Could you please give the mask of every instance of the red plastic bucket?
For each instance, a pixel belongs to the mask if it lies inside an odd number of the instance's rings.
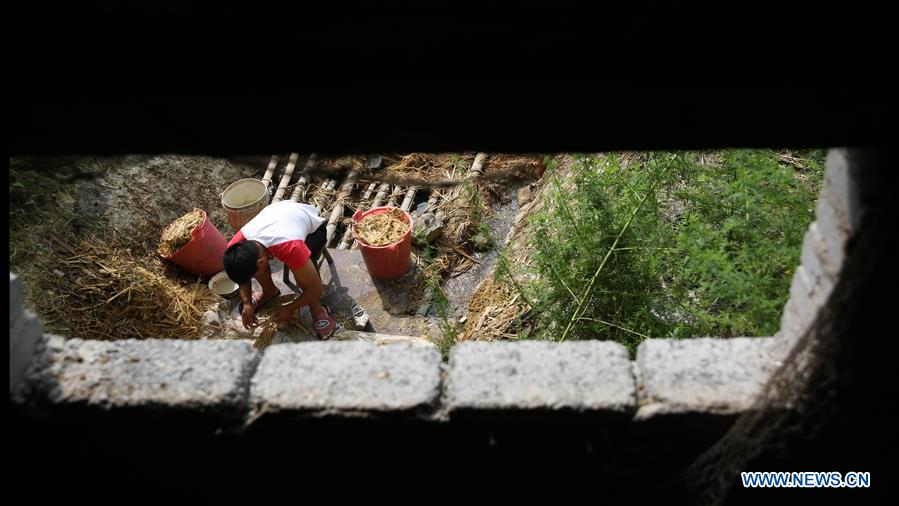
[[[203,278],[207,278],[224,270],[223,261],[223,256],[227,246],[227,240],[209,219],[205,211],[202,211],[204,220],[202,224],[194,228],[191,240],[170,256],[163,255],[160,251],[161,256],[173,262],[180,268],[190,273]]]
[[[410,228],[400,240],[391,244],[380,246],[373,246],[365,244],[356,234],[355,223],[361,222],[366,216],[381,214],[391,211],[395,207],[376,207],[364,212],[358,211],[353,215],[352,234],[359,247],[369,273],[374,278],[386,280],[394,279],[406,273],[411,265],[411,236],[413,225],[411,216],[403,210],[403,214]]]

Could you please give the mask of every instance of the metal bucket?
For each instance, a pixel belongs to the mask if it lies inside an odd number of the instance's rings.
[[[252,178],[247,178],[236,181],[227,187],[221,196],[222,207],[226,210],[228,220],[235,233],[269,204],[270,195],[268,183]]]

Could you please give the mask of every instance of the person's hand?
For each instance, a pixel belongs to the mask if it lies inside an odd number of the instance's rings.
[[[292,319],[295,309],[290,305],[281,308],[277,314],[275,318],[277,323],[284,323],[288,322]]]
[[[246,329],[252,329],[258,325],[258,319],[255,314],[255,307],[251,304],[246,304],[245,302],[241,316],[243,324]]]

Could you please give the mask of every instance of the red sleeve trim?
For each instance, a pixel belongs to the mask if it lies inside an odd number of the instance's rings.
[[[241,231],[238,231],[229,242],[228,241],[227,247],[229,247],[237,243],[245,240],[245,238]]]
[[[311,252],[306,245],[304,241],[300,240],[293,240],[270,246],[267,248],[275,257],[283,262],[289,269],[297,269],[302,268],[311,256]]]

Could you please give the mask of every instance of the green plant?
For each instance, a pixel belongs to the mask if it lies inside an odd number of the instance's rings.
[[[823,153],[804,153],[808,173],[799,178],[795,168],[780,163],[775,152],[760,150],[728,150],[715,154],[720,163],[701,163],[696,153],[651,153],[641,165],[622,167],[616,155],[578,156],[572,166],[574,176],[564,183],[550,169],[544,209],[530,217],[535,239],[530,243],[536,280],[518,288],[538,314],[534,337],[558,340],[596,338],[617,340],[633,351],[646,337],[773,335],[787,296],[792,270],[798,261],[802,236],[813,216],[814,200],[823,175]]]
[[[711,170],[699,164],[682,161],[684,177],[689,181],[676,195],[690,206],[675,231],[675,255],[665,260],[665,270],[673,275],[672,290],[681,296],[693,291],[692,303],[683,307],[695,322],[691,328],[679,329],[681,334],[687,330],[699,334],[723,336],[744,335],[771,335],[777,331],[781,312],[787,298],[793,270],[798,263],[802,238],[814,215],[814,204],[823,174],[822,163],[812,167],[809,183],[801,183],[794,168],[780,164],[776,153],[760,150],[730,150],[721,153],[722,163],[719,169]]]
[[[637,212],[653,205],[655,188],[659,176],[656,171],[625,172],[621,170],[614,156],[592,157],[578,156],[574,166],[575,175],[567,186],[554,174],[548,184],[546,206],[530,218],[534,232],[531,244],[537,279],[523,290],[538,314],[537,337],[553,339],[582,339],[600,336],[627,344],[638,343],[649,331],[644,313],[650,305],[651,285],[658,282],[654,277],[654,256],[643,254],[641,248],[654,246],[657,241],[645,232],[657,229],[652,212]]]
[[[470,182],[466,182],[464,187],[465,191],[465,195],[471,207],[469,219],[473,226],[470,236],[474,251],[489,251],[495,247],[496,242],[492,231],[485,221],[486,209],[481,200],[476,186]]]
[[[437,347],[442,356],[444,361],[448,361],[451,348],[455,345],[460,328],[460,324],[448,321],[445,312],[442,317],[441,328],[441,336],[437,343]]]
[[[429,313],[431,309],[441,321],[440,327],[441,335],[437,342],[437,347],[443,357],[444,361],[448,360],[449,352],[451,348],[455,343],[459,330],[459,325],[448,320],[450,305],[442,286],[440,274],[433,264],[434,256],[434,247],[427,242],[423,232],[419,231],[417,238],[417,242],[422,245],[418,253],[422,275],[424,280],[426,305]]]

